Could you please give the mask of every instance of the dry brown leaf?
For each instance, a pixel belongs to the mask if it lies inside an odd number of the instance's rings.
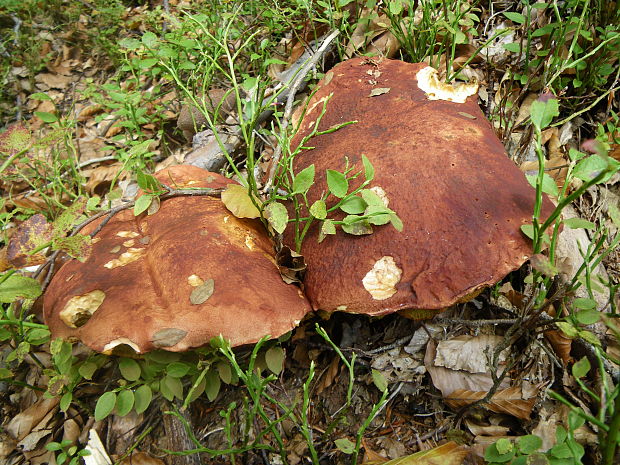
[[[93,169],[88,170],[84,170],[82,174],[88,179],[85,185],[86,190],[91,194],[96,194],[101,196],[107,193],[107,191],[113,179],[120,173],[123,168],[123,164],[119,162],[108,165],[103,165]],[[117,181],[119,181],[129,178],[129,173],[126,171],[120,174]]]
[[[566,180],[568,165],[567,161],[561,157],[556,157],[545,161],[545,172],[554,179],[558,188],[562,188]],[[526,161],[520,165],[520,169],[526,174],[530,175],[538,173],[538,161]]]
[[[565,365],[569,363],[572,359],[570,355],[572,344],[572,340],[564,336],[563,332],[556,330],[548,330],[544,331],[544,335],[551,345],[556,355],[563,361]]]
[[[463,335],[447,340],[439,341],[437,346],[435,359],[434,361],[435,365],[455,370],[462,370],[472,373],[487,373],[489,370],[489,361],[497,345],[502,342],[503,337],[494,335],[485,335],[475,336]],[[504,363],[506,359],[507,351],[505,350],[500,354],[499,363]]]
[[[487,391],[492,387],[493,383],[492,379],[489,373],[471,373],[459,370],[455,370],[435,365],[434,361],[436,354],[436,347],[435,342],[431,339],[427,345],[424,361],[425,366],[431,377],[434,386],[441,391],[443,396],[446,397],[454,391],[458,389],[476,391]],[[500,388],[509,388],[509,381],[505,379],[500,386]]]
[[[382,460],[363,462],[367,465],[377,465],[381,464],[386,465],[461,465],[469,453],[468,449],[453,442],[447,443],[432,449],[418,452],[408,456],[386,461],[380,461]]]
[[[369,463],[385,463],[388,459],[382,456],[373,450],[368,444],[363,437],[361,442],[364,449],[364,457],[362,465],[366,465]]]
[[[480,425],[469,419],[465,419],[465,423],[468,428],[473,435],[478,436],[491,436],[495,437],[507,435],[511,428],[504,426],[491,424],[487,425]]]
[[[320,394],[327,388],[332,385],[339,372],[340,364],[340,357],[335,356],[332,360],[326,371],[324,373],[316,387],[316,393]]]
[[[35,81],[39,84],[36,86],[43,90],[47,90],[51,88],[59,89],[63,89],[67,88],[69,84],[73,81],[73,77],[58,74],[46,73],[41,73],[35,76]]]
[[[120,462],[119,465],[164,465],[164,462],[160,459],[153,457],[146,453],[142,452],[135,452]]]
[[[496,413],[506,413],[514,416],[520,419],[529,420],[536,398],[535,396],[527,399],[522,399],[522,392],[520,387],[517,386],[502,390],[498,390],[488,403],[483,406]],[[483,391],[476,392],[465,390],[458,390],[453,392],[447,397],[444,398],[445,402],[451,407],[455,409],[459,409],[482,399],[486,396],[487,392]]]
[[[41,398],[35,403],[12,418],[6,427],[6,431],[10,433],[15,438],[20,441],[24,439],[48,414],[48,413],[56,408],[59,402],[59,398],[53,397],[55,398]]]

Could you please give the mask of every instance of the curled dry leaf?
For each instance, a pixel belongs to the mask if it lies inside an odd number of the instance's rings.
[[[496,413],[506,413],[520,419],[525,420],[529,419],[536,400],[536,396],[525,399],[523,397],[521,388],[517,386],[506,389],[497,391],[487,404],[483,404],[484,407]],[[457,410],[462,408],[484,398],[487,394],[486,390],[477,392],[459,389],[453,392],[448,396],[444,398],[445,402],[452,408]]]

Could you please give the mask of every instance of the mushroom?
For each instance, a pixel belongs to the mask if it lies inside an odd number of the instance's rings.
[[[513,164],[476,102],[477,84],[454,86],[440,82],[434,69],[422,63],[412,64],[386,59],[352,59],[341,63],[326,74],[307,106],[307,111],[291,144],[295,148],[311,130],[326,102],[326,111],[318,127],[320,131],[348,121],[359,121],[330,133],[314,137],[305,145],[315,147],[296,156],[294,167],[296,173],[314,163],[317,173],[315,184],[309,191],[308,200],[310,205],[328,188],[323,174],[327,168],[343,171],[346,157],[350,164],[362,169],[361,155],[365,155],[375,167],[374,190],[401,218],[405,229],[399,233],[389,226],[376,227],[372,235],[350,236],[340,230],[317,243],[319,224],[314,223],[300,250],[308,264],[303,287],[314,309],[379,315],[400,310],[413,310],[413,314],[433,314],[460,301],[470,298],[485,287],[494,284],[524,263],[532,252],[531,242],[520,230],[521,226],[532,221],[535,193],[519,169]],[[542,215],[549,215],[554,206],[545,197]],[[353,188],[361,183],[359,178],[351,183]],[[289,237],[284,240],[290,246],[293,240]]]
[[[130,346],[137,354],[159,348],[171,351],[181,351],[200,346],[221,334],[234,346],[255,342],[267,334],[277,337],[293,329],[311,308],[298,287],[283,283],[274,259],[272,245],[258,220],[237,219],[224,206],[219,198],[182,196],[163,200],[157,214],[135,216],[128,209],[117,214],[94,236],[91,255],[82,263],[74,259],[63,265],[52,280],[44,296],[44,315],[53,337],[77,339],[96,351],[110,353],[118,346]],[[234,181],[192,166],[176,166],[160,172],[155,177],[174,188],[221,188]],[[82,229],[85,234],[92,232],[101,222],[95,222]]]

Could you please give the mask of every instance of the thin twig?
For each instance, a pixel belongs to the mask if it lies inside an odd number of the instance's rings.
[[[326,38],[322,44],[315,53],[299,72],[290,87],[281,126],[281,131],[285,132],[288,126],[292,114],[294,101],[297,93],[311,69],[314,67],[330,47],[331,43],[339,34],[340,30],[333,30]],[[278,145],[273,154],[269,171],[269,175],[262,192],[268,192],[271,188],[271,186],[275,177],[283,149],[281,145]]]

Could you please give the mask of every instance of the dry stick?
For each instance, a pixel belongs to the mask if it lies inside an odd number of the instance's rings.
[[[332,41],[339,35],[340,30],[333,30],[327,37],[312,57],[299,72],[297,76],[291,85],[288,95],[287,102],[285,108],[281,129],[282,132],[286,131],[291,117],[295,97],[299,89],[305,80],[306,76],[322,57],[326,52],[330,46]],[[268,178],[262,192],[268,192],[270,189],[276,174],[279,163],[282,153],[282,146],[278,145],[272,157]]]

